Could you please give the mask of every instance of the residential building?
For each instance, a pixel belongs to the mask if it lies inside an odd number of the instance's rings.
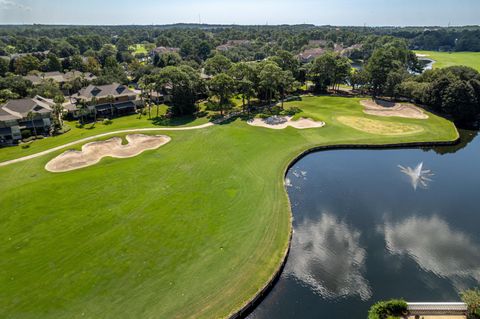
[[[90,85],[87,87],[82,89],[76,94],[72,96],[77,107],[70,107],[66,109],[70,114],[74,118],[78,117],[78,105],[85,103],[90,113],[94,112],[99,117],[115,117],[136,112],[136,111],[141,101],[137,99],[138,94],[134,91],[129,89],[127,86],[116,83],[98,86],[94,85]]]
[[[161,55],[167,53],[180,53],[180,48],[159,46],[151,51],[150,52],[150,56],[155,56],[156,54]]]
[[[323,48],[310,48],[312,49],[307,49],[305,50],[297,56],[299,60],[303,63],[307,63],[312,61],[316,58],[322,55],[327,52],[327,50]]]
[[[91,73],[84,73],[76,70],[72,70],[65,73],[59,72],[58,71],[41,73],[30,75],[25,76],[24,78],[31,81],[34,85],[38,85],[44,80],[48,80],[50,79],[57,83],[62,84],[78,78],[84,79],[86,81],[90,82],[96,79],[96,76]]]
[[[0,106],[0,145],[10,145],[15,143],[22,139],[22,133],[27,130],[32,134],[45,135],[49,134],[52,126],[51,115],[53,106],[55,103],[51,100],[38,96],[30,98],[11,100]]]
[[[220,45],[216,47],[216,50],[220,52],[224,52],[236,47],[243,46],[247,46],[251,44],[251,41],[249,40],[228,40],[227,43]]]

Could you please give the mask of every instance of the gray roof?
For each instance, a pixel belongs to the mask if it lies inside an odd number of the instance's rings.
[[[43,98],[39,96],[34,97],[36,98],[31,98],[11,100],[6,103],[1,107],[0,118],[2,120],[12,120],[19,119],[27,117],[29,112],[42,113],[50,113],[52,109],[51,108],[52,105],[49,100]]]
[[[74,70],[64,73],[58,71],[41,73],[37,74],[29,75],[25,76],[24,78],[31,81],[35,85],[40,84],[42,80],[51,79],[57,83],[61,83],[70,81],[78,77],[83,77],[89,81],[96,79],[96,76],[91,73],[83,73],[79,71]]]
[[[150,52],[152,55],[155,54],[160,54],[171,53],[175,52],[178,53],[180,52],[180,48],[171,47],[167,47],[161,46],[154,49]]]
[[[127,86],[116,83],[111,84],[99,86],[94,85],[90,85],[87,87],[80,90],[74,97],[87,100],[91,100],[93,97],[100,98],[104,98],[110,96],[118,97],[121,96],[129,96],[136,95],[136,93],[128,88]]]
[[[52,106],[54,103],[50,100],[49,100],[37,95],[33,98],[22,99],[14,100],[10,100],[1,107],[3,116],[7,116],[6,112],[12,116],[8,119],[19,119],[23,118],[27,116],[29,112],[42,113],[50,113],[52,110]]]
[[[0,107],[0,121],[16,120],[20,117],[13,115],[5,110],[4,111],[3,107]]]
[[[307,49],[305,50],[297,56],[300,58],[300,59],[305,61],[312,60],[317,57],[324,54],[326,51],[325,49],[321,48],[310,48],[312,49]]]

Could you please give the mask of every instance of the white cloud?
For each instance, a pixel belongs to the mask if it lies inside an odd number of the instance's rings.
[[[17,1],[11,0],[0,0],[0,8],[5,9],[3,10],[15,9],[19,9],[23,11],[31,11],[31,7],[25,5]]]
[[[286,269],[286,275],[296,278],[307,285],[316,293],[325,298],[333,298],[346,297],[358,295],[363,300],[368,300],[372,294],[368,281],[364,278],[366,254],[366,250],[360,246],[359,241],[361,235],[359,231],[352,229],[344,222],[329,214],[323,214],[318,222],[306,221],[296,227],[292,242],[292,249]]]

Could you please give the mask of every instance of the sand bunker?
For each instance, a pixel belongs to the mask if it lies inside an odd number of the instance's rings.
[[[367,114],[378,116],[393,117],[398,117],[414,119],[428,119],[428,115],[420,108],[410,104],[402,104],[396,103],[380,100],[362,100],[360,103],[365,107],[364,112]]]
[[[314,121],[311,119],[302,118],[298,120],[294,121],[292,116],[272,116],[265,119],[255,118],[246,122],[250,125],[259,127],[263,127],[273,129],[284,129],[289,126],[298,129],[318,128],[323,127],[326,123],[319,121]]]
[[[419,133],[423,131],[423,127],[416,125],[382,121],[353,116],[340,116],[336,118],[341,123],[357,130],[373,134],[382,135],[403,135],[414,134]]]
[[[108,156],[118,158],[125,158],[137,156],[146,150],[151,150],[156,149],[170,141],[170,137],[163,135],[154,135],[133,134],[125,136],[129,144],[123,145],[121,137],[114,137],[107,140],[88,143],[82,146],[82,151],[69,150],[51,160],[46,164],[45,169],[52,172],[65,172],[93,165],[97,163],[104,157]]]

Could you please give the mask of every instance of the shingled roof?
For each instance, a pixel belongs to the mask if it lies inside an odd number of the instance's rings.
[[[81,78],[82,77],[89,81],[95,80],[96,76],[91,73],[85,73],[75,70],[64,73],[56,71],[30,75],[25,76],[24,78],[31,81],[35,85],[40,84],[42,80],[51,79],[57,83],[61,83],[70,81],[77,77]]]
[[[90,85],[87,87],[80,90],[74,97],[81,99],[90,100],[94,97],[98,99],[103,98],[110,96],[118,97],[119,96],[132,95],[136,95],[136,93],[128,88],[127,86],[116,83],[98,86],[94,85]]]
[[[52,111],[50,103],[46,100],[39,96],[34,97],[36,98],[31,98],[11,100],[6,103],[0,107],[0,120],[12,120],[19,119],[27,117],[29,112],[42,113],[48,113]]]
[[[158,46],[160,47],[157,47],[150,52],[151,55],[159,54],[172,53],[178,53],[180,52],[180,48],[170,47]]]

